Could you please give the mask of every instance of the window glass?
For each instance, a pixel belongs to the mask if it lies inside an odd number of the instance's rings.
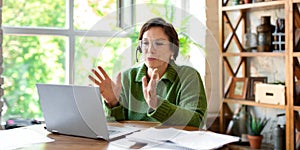
[[[117,4],[116,0],[74,0],[74,25],[75,29],[82,30],[88,30],[93,29],[91,30],[105,31],[118,30],[116,29],[117,23]],[[94,26],[97,24],[101,24],[101,26]]]
[[[11,0],[3,0],[2,17],[3,15],[3,25],[6,26],[21,26],[44,27],[56,27],[61,28],[65,27],[66,19],[66,1],[62,0],[21,0],[17,1]]]
[[[132,66],[132,53],[131,38],[116,38],[94,37],[76,37],[75,60],[74,64],[75,71],[74,75],[75,79],[75,84],[79,84],[86,85],[93,83],[88,79],[88,75],[91,74],[91,68],[95,68],[99,65],[102,66],[109,75],[114,78],[117,74],[117,73],[125,70]]]
[[[12,117],[35,118],[42,117],[39,101],[35,84],[38,83],[64,83],[65,77],[65,46],[66,40],[64,37],[42,36],[13,36],[5,35],[3,43],[3,59],[5,60],[3,63],[4,70],[3,75],[5,81],[3,86],[5,95],[3,97],[7,103],[6,113],[3,119],[9,119],[6,117]]]
[[[143,4],[147,3],[151,4],[156,3],[157,4],[161,4],[174,5],[175,4],[180,5],[181,1],[182,0],[140,0],[136,1],[136,4]]]

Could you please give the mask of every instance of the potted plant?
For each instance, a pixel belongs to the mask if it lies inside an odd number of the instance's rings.
[[[258,118],[254,115],[251,112],[248,119],[248,134],[247,136],[250,143],[250,147],[252,148],[259,149],[261,145],[263,136],[261,133],[264,128],[269,120],[270,119],[262,118]]]

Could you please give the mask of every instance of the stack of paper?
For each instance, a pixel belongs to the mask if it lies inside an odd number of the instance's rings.
[[[173,128],[158,129],[156,128],[151,128],[140,131],[141,132],[136,132],[130,135],[126,136],[126,139],[133,142],[144,143],[145,143],[146,146],[142,148],[151,148],[151,146],[159,145],[181,147],[180,149],[184,148],[189,149],[214,149],[219,148],[226,144],[233,142],[239,141],[239,139],[241,138],[228,135],[220,134],[208,131],[186,131]]]
[[[24,147],[29,146],[32,144],[49,142],[53,142],[54,140],[38,133],[32,130],[24,128],[16,128],[14,129],[4,130],[0,130],[0,150],[4,150],[15,149]]]

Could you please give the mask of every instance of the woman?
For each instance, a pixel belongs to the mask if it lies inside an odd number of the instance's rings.
[[[114,117],[116,121],[127,120],[133,120],[156,121],[169,125],[183,125],[201,127],[204,120],[207,107],[206,97],[203,83],[199,74],[195,69],[187,66],[179,66],[175,64],[179,49],[179,41],[177,33],[172,25],[161,18],[153,18],[148,21],[142,26],[139,37],[139,45],[137,50],[143,53],[145,61],[143,65],[139,67],[131,68],[123,73],[121,78],[120,72],[117,77],[117,81],[113,82],[100,65],[97,70],[91,69],[95,77],[89,75],[89,78],[100,87],[100,91],[103,96],[107,115]]]

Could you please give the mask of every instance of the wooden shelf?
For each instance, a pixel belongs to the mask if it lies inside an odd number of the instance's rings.
[[[260,56],[264,57],[262,56],[269,57],[283,57],[285,56],[285,52],[249,52],[233,53],[229,53],[225,52],[224,54],[223,52],[223,56],[227,56],[226,57],[230,56],[234,56],[249,57],[255,57]]]
[[[300,57],[300,52],[294,52],[293,55],[293,57]]]
[[[263,107],[268,108],[283,109],[283,110],[287,107],[284,105],[280,105],[270,104],[258,103],[254,101],[248,100],[231,99],[224,99],[224,103],[240,104],[250,106]]]
[[[294,106],[294,110],[296,111],[300,111],[300,106]]]
[[[283,8],[285,3],[287,3],[283,0],[278,0],[276,1],[260,2],[248,4],[244,4],[229,6],[224,6],[222,9],[222,11],[231,11],[240,10],[257,9],[266,9],[266,7],[270,7],[270,8],[274,9],[274,7]]]
[[[283,58],[284,62],[282,70],[284,70],[285,77],[284,81],[286,90],[285,95],[286,102],[285,105],[276,105],[272,104],[258,103],[252,100],[236,99],[222,98],[223,104],[220,113],[220,131],[224,133],[227,125],[224,118],[230,108],[227,106],[237,104],[254,107],[259,107],[283,110],[286,115],[286,134],[285,138],[286,140],[285,149],[295,149],[295,115],[293,111],[300,111],[300,106],[294,106],[295,86],[295,77],[296,73],[300,74],[300,69],[293,66],[297,62],[294,62],[295,57],[300,57],[300,52],[294,52],[293,48],[295,47],[294,42],[297,38],[295,35],[294,27],[300,28],[300,15],[299,10],[300,4],[300,0],[276,0],[264,2],[259,2],[248,4],[244,4],[229,6],[232,0],[220,0],[219,17],[220,24],[219,25],[220,32],[219,36],[221,49],[220,58],[222,62],[219,69],[223,71],[220,77],[220,84],[224,86],[220,86],[221,95],[224,95],[223,90],[227,88],[227,78],[238,76],[246,77],[251,76],[251,64],[252,59],[245,59],[248,57],[258,58],[259,57],[276,57]],[[274,15],[285,18],[285,51],[279,52],[244,52],[243,41],[244,41],[243,37],[249,27],[252,18],[251,13],[255,14],[267,10],[278,11],[279,15]],[[237,60],[235,64],[231,62]],[[298,80],[300,79],[300,75],[298,75]],[[267,66],[271,66],[274,64],[270,64]],[[230,45],[234,44],[236,47]],[[274,66],[275,68],[279,66]]]

